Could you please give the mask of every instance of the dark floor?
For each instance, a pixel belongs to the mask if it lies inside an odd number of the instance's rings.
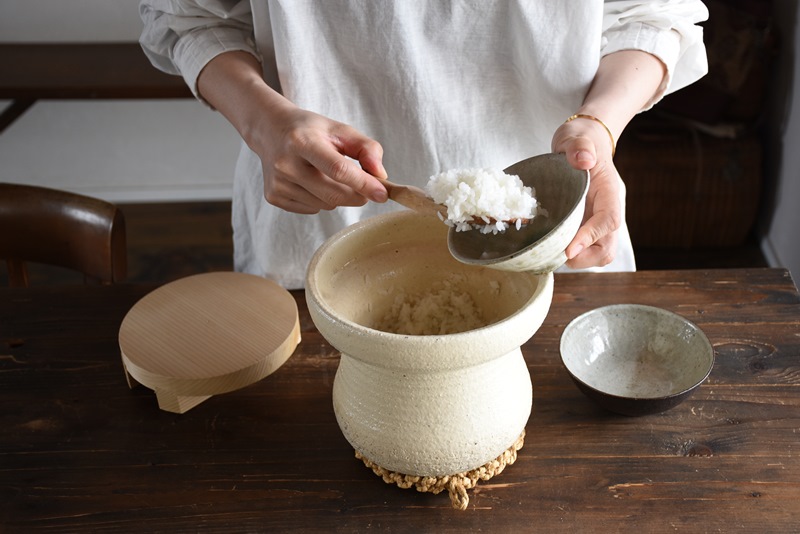
[[[164,283],[193,274],[212,271],[232,270],[232,234],[230,220],[230,202],[188,202],[184,203],[121,204],[126,219],[129,261],[127,281]],[[758,267],[768,265],[755,240],[742,246],[720,249],[636,249],[637,262],[639,270],[664,269]],[[42,266],[30,266],[31,285],[82,282],[82,276],[61,269]],[[7,284],[5,266],[0,263],[0,285]]]

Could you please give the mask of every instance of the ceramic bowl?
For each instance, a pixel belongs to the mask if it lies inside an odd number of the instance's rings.
[[[547,214],[538,216],[529,224],[518,230],[511,228],[501,234],[486,234],[476,231],[456,231],[453,227],[448,234],[448,247],[453,257],[463,263],[484,266],[505,271],[526,271],[536,273],[552,272],[567,261],[565,250],[578,231],[584,214],[585,201],[589,186],[589,173],[570,166],[563,154],[543,154],[519,162],[505,169],[505,173],[519,176],[525,185],[533,187],[538,201]]]
[[[533,336],[549,311],[553,288],[553,275],[507,272],[462,264],[453,259],[446,248],[447,228],[438,218],[406,210],[366,219],[341,231],[319,247],[309,265],[305,291],[310,313],[319,331],[341,354],[332,394],[335,415],[345,437],[362,456],[386,469],[407,475],[434,476],[450,475],[474,469],[496,458],[519,438],[531,414],[532,382],[520,346]],[[398,329],[406,323],[435,324],[439,318],[453,324],[436,332],[424,333]],[[414,299],[429,304],[406,314]],[[472,310],[480,314],[476,323]]]
[[[617,413],[634,416],[663,412],[681,403],[709,376],[714,362],[714,349],[704,333],[694,324],[681,316],[666,310],[649,306],[630,304],[621,304],[598,308],[581,315],[568,324],[561,337],[560,350],[563,363],[579,389],[604,408]]]

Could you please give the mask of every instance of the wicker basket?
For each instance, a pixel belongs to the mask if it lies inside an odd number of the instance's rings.
[[[643,128],[633,128],[621,138],[615,160],[616,166],[627,186],[627,219],[634,246],[697,248],[739,246],[746,240],[756,220],[760,198],[762,178],[762,158],[760,141],[754,136],[747,135],[737,139],[722,139],[703,134],[689,127],[655,123]]]

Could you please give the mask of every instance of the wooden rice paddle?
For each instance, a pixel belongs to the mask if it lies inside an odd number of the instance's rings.
[[[443,218],[447,218],[447,210],[446,206],[436,203],[421,189],[413,186],[396,184],[388,180],[379,178],[378,179],[386,188],[390,199],[404,206],[419,213],[427,215],[434,215],[441,214]]]

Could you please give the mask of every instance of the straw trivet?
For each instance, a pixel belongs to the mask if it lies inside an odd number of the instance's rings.
[[[501,473],[505,467],[514,463],[517,458],[517,451],[523,447],[525,432],[524,429],[522,433],[513,444],[495,459],[488,462],[482,466],[468,471],[452,475],[438,476],[421,476],[407,475],[388,470],[376,464],[356,451],[355,455],[359,459],[377,475],[381,477],[387,484],[394,484],[403,489],[414,487],[420,492],[430,492],[436,495],[444,490],[448,491],[453,508],[463,510],[467,509],[469,501],[467,490],[475,487],[479,480],[486,481]]]

